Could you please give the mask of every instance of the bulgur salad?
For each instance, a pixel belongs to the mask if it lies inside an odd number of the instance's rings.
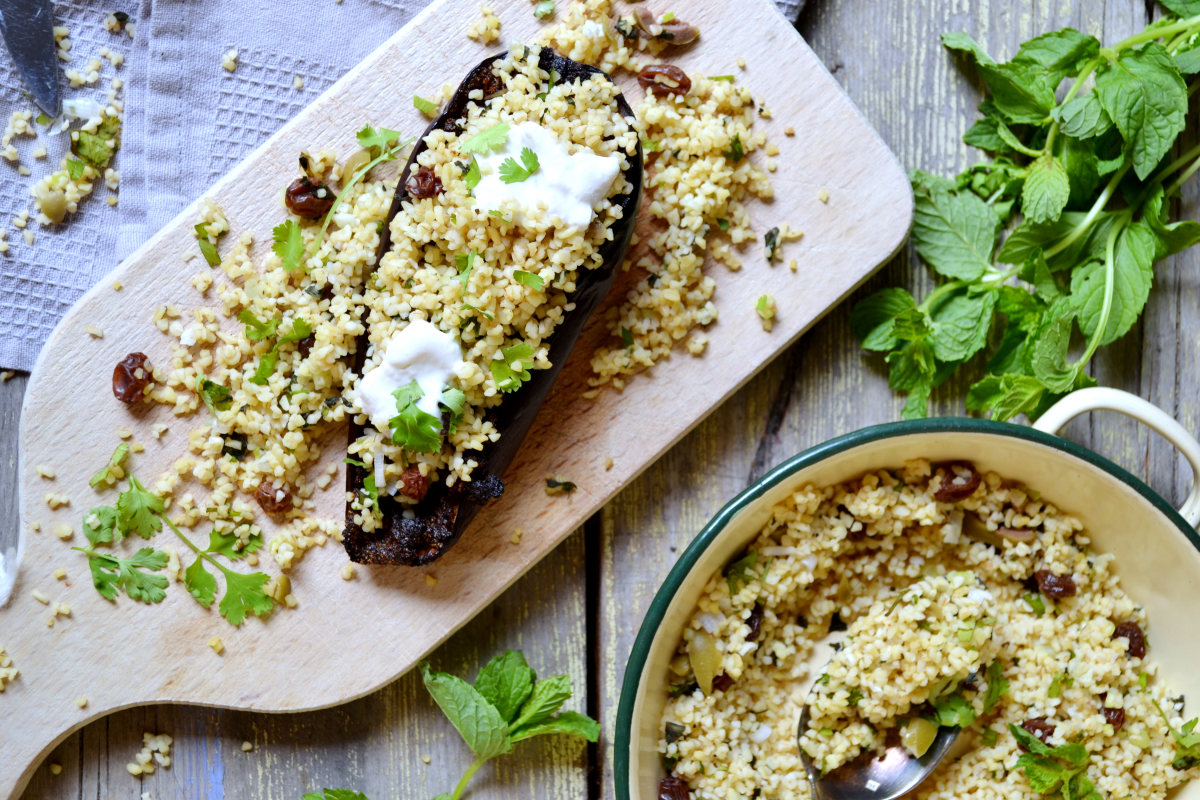
[[[874,471],[837,486],[800,488],[778,506],[746,554],[709,580],[671,663],[671,697],[663,714],[659,748],[669,775],[661,783],[663,798],[811,798],[802,755],[824,775],[861,755],[870,758],[899,743],[917,757],[929,747],[940,725],[960,728],[961,756],[946,758],[914,794],[921,799],[1030,798],[1042,795],[1084,800],[1130,797],[1163,798],[1170,789],[1200,774],[1200,737],[1183,717],[1185,700],[1155,678],[1159,666],[1149,658],[1146,612],[1122,591],[1111,556],[1094,552],[1082,524],[1029,489],[963,462],[935,465],[918,458],[898,469]],[[829,663],[814,663],[814,647],[838,638]]]

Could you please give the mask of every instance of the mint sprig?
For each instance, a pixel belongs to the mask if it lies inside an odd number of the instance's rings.
[[[563,734],[577,736],[592,742],[598,741],[599,724],[584,714],[558,710],[572,695],[570,676],[561,675],[539,682],[520,651],[508,651],[491,660],[480,672],[473,686],[450,674],[431,670],[428,663],[422,662],[420,668],[426,688],[476,757],[452,792],[439,795],[433,800],[459,800],[472,776],[491,758],[511,752],[515,743],[540,735]]]
[[[951,179],[915,170],[910,173],[915,203],[912,241],[921,259],[944,281],[920,301],[902,289],[887,289],[863,300],[852,310],[851,325],[866,350],[885,354],[892,389],[908,394],[904,417],[926,417],[931,393],[968,362],[986,353],[985,375],[970,388],[965,406],[1005,421],[1023,413],[1033,420],[1066,393],[1097,383],[1085,370],[1098,349],[1126,335],[1144,310],[1153,281],[1154,263],[1200,242],[1200,222],[1169,222],[1168,201],[1200,167],[1200,146],[1171,159],[1168,155],[1183,129],[1190,91],[1183,76],[1200,70],[1200,16],[1188,16],[1193,6],[1172,0],[1164,4],[1174,11],[1142,32],[1104,49],[1096,38],[1067,27],[1024,42],[1012,60],[998,64],[972,38],[956,32],[943,35],[943,45],[968,55],[990,94],[979,106],[982,117],[964,134],[964,141],[993,155]],[[1077,332],[1086,343],[1076,358],[1071,343]],[[1055,91],[1065,79],[1071,86],[1059,102]],[[1095,89],[1083,90],[1093,77]]]

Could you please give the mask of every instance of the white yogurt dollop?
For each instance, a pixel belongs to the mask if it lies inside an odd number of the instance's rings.
[[[590,224],[594,216],[593,206],[607,196],[620,170],[620,159],[617,155],[602,157],[588,151],[570,154],[566,145],[560,142],[553,132],[531,121],[511,126],[504,147],[476,157],[481,171],[481,179],[474,191],[477,209],[487,211],[499,209],[504,201],[515,201],[523,211],[535,216],[543,214],[560,217],[566,225],[582,230]],[[522,148],[529,148],[537,155],[539,168],[526,180],[506,184],[501,180],[499,169],[502,162],[511,157],[520,165]],[[519,225],[527,223],[526,214],[518,211],[513,221]]]
[[[403,330],[393,335],[388,341],[382,363],[364,375],[359,385],[359,399],[362,410],[369,416],[373,425],[381,432],[386,434],[390,432],[389,420],[397,414],[396,400],[392,393],[398,388],[416,380],[424,395],[415,403],[420,410],[437,417],[441,416],[438,405],[441,394],[462,362],[460,345],[452,335],[441,331],[435,325],[423,320],[412,320]]]

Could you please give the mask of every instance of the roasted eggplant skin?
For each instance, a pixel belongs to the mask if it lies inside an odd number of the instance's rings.
[[[402,505],[388,497],[380,496],[383,524],[373,532],[366,532],[353,521],[354,512],[348,503],[343,543],[351,560],[360,564],[426,565],[438,559],[455,544],[481,508],[504,493],[502,478],[571,352],[587,320],[609,292],[631,240],[642,192],[643,156],[640,142],[624,177],[635,189],[616,199],[624,214],[614,230],[614,239],[601,246],[602,265],[595,269],[580,269],[571,301],[576,305],[548,340],[550,369],[532,371],[530,380],[486,415],[502,435],[497,442],[486,444],[470,482],[458,482],[447,490],[444,482],[434,483],[424,500],[411,508],[416,518],[404,519]],[[493,63],[508,54],[504,53],[484,60],[468,74],[441,115],[424,131],[403,169],[380,242],[379,258],[391,248],[390,223],[409,196],[406,188],[411,171],[417,168],[416,159],[425,148],[424,139],[434,129],[460,133],[459,121],[465,118],[471,90],[481,89],[487,99],[504,89],[502,80],[492,73]],[[541,49],[538,66],[546,72],[557,71],[561,85],[604,71],[567,59],[548,48]],[[354,494],[361,490],[369,469],[348,464],[347,489]],[[368,344],[366,334],[359,341],[356,369],[361,372]],[[618,112],[630,119],[635,115],[622,94],[617,97]],[[350,433],[351,443],[363,434],[363,427],[352,423]]]

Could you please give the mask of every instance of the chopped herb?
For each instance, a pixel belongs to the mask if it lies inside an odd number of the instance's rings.
[[[661,24],[666,24],[675,21],[675,16],[674,12],[667,12],[661,16],[660,21]]]
[[[94,546],[101,543],[110,543],[124,538],[125,533],[118,529],[117,523],[118,515],[117,509],[112,506],[102,506],[91,510],[84,518],[82,524],[82,530],[89,542]]]
[[[462,423],[463,412],[466,402],[466,396],[460,389],[444,389],[439,401],[441,406],[450,412],[450,418],[447,425],[447,431],[450,435],[455,433],[458,425]]]
[[[506,223],[510,222],[510,220],[506,219],[504,215],[501,211],[493,209],[494,210],[489,210],[488,214],[493,217],[501,220]]]
[[[750,551],[746,555],[729,565],[725,572],[730,596],[736,595],[740,590],[742,586],[749,585],[752,581],[764,579],[769,569],[769,561],[765,566],[760,576],[754,573],[758,563],[759,555],[757,551]]]
[[[1148,684],[1148,674],[1144,672],[1140,673],[1139,672],[1138,681],[1141,692],[1145,692]]]
[[[735,80],[735,76],[731,75],[723,75],[719,76],[715,76],[710,78],[710,80],[715,81],[721,81],[732,82]]]
[[[524,341],[500,350],[501,358],[492,360],[490,364],[490,370],[497,388],[502,392],[509,393],[518,390],[523,382],[528,381],[531,377],[526,364],[531,364],[534,353],[533,347]]]
[[[730,220],[722,218],[718,218],[717,221],[718,226],[721,231],[728,231],[731,225]]]
[[[767,261],[770,262],[774,260],[778,252],[780,244],[779,239],[780,229],[777,227],[772,227],[764,236],[764,254]]]
[[[473,311],[491,321],[495,320],[493,315],[474,306],[463,302],[462,307],[464,309]]]
[[[1037,617],[1042,617],[1046,611],[1046,607],[1039,593],[1026,593],[1023,597],[1024,601],[1028,604]]]
[[[652,140],[644,140],[642,143],[643,149],[647,152],[656,152],[659,148],[659,142]]]
[[[631,20],[622,17],[617,20],[615,27],[618,33],[625,39],[637,39],[639,34],[636,26]]]
[[[497,149],[503,145],[507,139],[510,127],[507,123],[499,123],[459,143],[458,150],[463,153],[484,153]]]
[[[554,14],[555,10],[555,4],[554,0],[540,0],[537,4],[534,11],[534,16],[539,19],[544,19]]]
[[[219,411],[229,410],[232,402],[232,393],[229,388],[207,379],[202,379],[198,393],[202,400],[215,417]]]
[[[981,733],[981,741],[984,746],[990,747],[995,745],[999,739],[996,731],[989,727],[984,727]]]
[[[971,725],[976,720],[976,715],[970,702],[965,699],[961,692],[957,692],[936,700],[930,700],[935,712],[935,721],[938,725],[965,728]]]
[[[1181,771],[1190,769],[1200,763],[1200,732],[1195,731],[1200,718],[1195,718],[1184,724],[1181,730],[1174,729],[1170,724],[1170,720],[1156,700],[1150,699],[1167,726],[1176,742],[1176,753],[1171,767]]]
[[[235,461],[240,462],[245,459],[247,452],[247,439],[245,434],[234,433],[225,436],[221,455],[230,457]]]
[[[44,126],[49,125],[52,121],[48,115],[43,112],[37,116],[35,121],[39,124]]]
[[[116,448],[107,465],[90,479],[89,485],[94,488],[106,483],[110,484],[116,481],[110,480],[110,474],[114,467],[118,467],[123,463],[129,452],[129,445],[125,443],[121,443]]]
[[[286,271],[291,272],[302,267],[302,262],[305,252],[305,245],[301,227],[293,220],[289,219],[279,225],[274,227],[272,231],[273,238],[272,251],[280,258],[282,266]]]
[[[1048,697],[1053,698],[1058,698],[1061,694],[1063,688],[1071,688],[1073,685],[1073,678],[1064,670],[1056,674],[1053,679],[1047,692]]]
[[[467,254],[455,254],[455,261],[458,271],[458,275],[452,279],[460,282],[464,294],[466,293],[468,282],[477,254],[474,250]]]
[[[414,94],[413,99],[413,103],[414,107],[427,117],[432,117],[436,115],[438,105],[431,101]]]
[[[731,137],[729,150],[723,152],[723,155],[733,163],[737,163],[745,157],[745,153],[743,145],[740,139],[740,132]]]
[[[824,686],[828,686],[830,682],[830,676],[827,674],[823,674],[817,679],[817,683],[818,683]]]
[[[504,160],[499,167],[499,172],[502,182],[509,184],[526,181],[539,167],[539,161],[537,156],[531,149],[526,147],[521,150],[521,164],[511,157]]]
[[[469,192],[473,191],[481,180],[481,171],[476,159],[473,157],[471,163],[464,173],[464,178]]]
[[[634,345],[634,339],[630,330],[626,327],[623,326],[619,329],[623,347],[628,348],[632,348]]]
[[[85,167],[86,166],[83,161],[76,159],[67,159],[66,166],[68,175],[71,180],[76,181],[83,178]]]
[[[570,495],[577,487],[575,483],[563,480],[560,478],[546,478],[546,494],[553,495],[564,493]]]
[[[773,296],[769,294],[764,294],[757,299],[755,307],[756,312],[760,318],[766,322],[773,320],[775,316],[775,302]]]
[[[1009,723],[1009,729],[1024,751],[1013,766],[1022,770],[1034,791],[1043,795],[1060,794],[1066,800],[1102,800],[1103,796],[1097,791],[1085,773],[1091,757],[1082,743],[1072,743],[1051,747],[1022,727]]]
[[[206,229],[208,223],[201,223],[194,226],[199,246],[203,256],[210,267],[215,267],[220,265],[221,259],[217,251],[216,245],[210,240]],[[223,231],[216,236],[217,241],[227,232]]]
[[[550,91],[552,91],[560,77],[559,73],[553,69],[551,71],[547,90],[538,94],[538,98],[545,101]],[[553,11],[553,3],[551,3],[551,11]]]
[[[259,341],[274,337],[281,320],[277,318],[262,321],[249,309],[244,309],[237,315],[237,320],[245,325],[245,337],[251,341]]]
[[[860,703],[863,696],[861,691],[855,687],[849,693],[847,701],[849,706],[856,707]]]
[[[984,713],[988,714],[996,707],[1001,696],[1007,693],[1009,686],[1009,681],[1002,676],[1003,667],[998,659],[989,664],[986,673],[988,686],[984,703]]]
[[[515,281],[538,291],[544,290],[544,281],[540,276],[535,273],[519,270],[514,270],[513,275]]]
[[[78,133],[78,139],[73,139],[71,146],[72,152],[81,160],[99,170],[103,170],[108,164],[119,145],[121,128],[121,121],[115,117],[107,117],[100,125],[94,134],[81,130],[73,133]]]

